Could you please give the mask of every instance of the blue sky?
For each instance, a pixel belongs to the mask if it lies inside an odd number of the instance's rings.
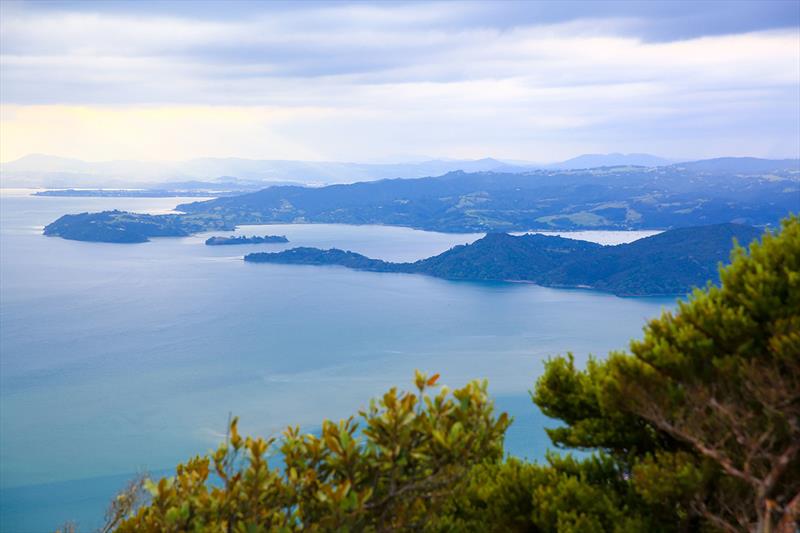
[[[181,159],[211,155],[274,159],[373,160],[422,156],[464,158],[494,157],[548,162],[587,152],[647,152],[683,158],[741,155],[797,158],[800,151],[800,1],[746,2],[384,2],[380,3],[270,2],[4,2],[0,3],[0,161],[36,152],[88,159]]]

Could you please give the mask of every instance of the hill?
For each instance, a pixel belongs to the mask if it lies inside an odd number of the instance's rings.
[[[676,161],[649,154],[639,153],[624,154],[620,153],[611,153],[609,154],[584,154],[555,164],[547,165],[548,168],[561,169],[578,169],[593,168],[609,166],[638,166],[653,167],[670,165]]]
[[[299,248],[276,253],[255,253],[244,256],[247,262],[318,265],[338,265],[366,271],[418,273],[448,279],[471,280],[526,281],[545,286],[593,288],[621,295],[666,295],[685,294],[695,287],[703,287],[708,280],[717,281],[717,265],[728,259],[735,239],[742,244],[747,244],[761,235],[761,230],[733,223],[671,230],[623,245],[607,246],[559,237],[534,234],[515,236],[504,234],[490,234],[472,244],[455,247],[439,255],[412,263],[389,263],[349,251]]]
[[[315,188],[274,187],[253,193],[182,205],[178,208],[186,213],[222,215],[239,224],[296,223],[385,224],[448,232],[504,232],[537,229],[662,229],[731,222],[760,226],[775,224],[790,212],[800,210],[800,177],[793,160],[768,162],[757,160],[761,163],[745,162],[743,168],[768,168],[765,174],[732,172],[733,163],[705,164],[698,168],[683,164],[657,168],[635,167],[612,167],[578,170],[540,170],[521,173],[482,172],[475,173],[453,172],[437,177],[385,180]]]
[[[704,173],[727,173],[735,175],[767,175],[774,172],[781,173],[787,170],[792,171],[796,176],[800,174],[800,159],[788,159],[774,160],[749,157],[724,157],[704,160],[685,162],[674,165],[676,167]]]

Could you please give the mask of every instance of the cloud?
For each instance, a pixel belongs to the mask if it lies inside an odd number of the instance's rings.
[[[298,2],[276,0],[268,3],[245,0],[190,1],[182,0],[97,1],[93,0],[40,0],[25,2],[6,0],[4,6],[8,12],[12,7],[39,17],[54,13],[100,14],[104,16],[176,18],[200,22],[240,21],[267,17],[289,31],[327,31],[336,26],[346,32],[355,28],[400,29],[438,28],[447,30],[490,27],[505,30],[522,26],[551,25],[580,20],[627,21],[619,30],[645,41],[673,41],[711,35],[733,34],[794,27],[800,24],[800,9],[795,2],[782,0],[715,0],[711,1],[679,0],[656,2],[649,0],[569,0],[526,2],[503,0],[488,2],[364,2],[321,1],[309,0]]]
[[[12,9],[2,18],[3,101],[19,103],[113,103],[228,102],[241,98],[250,103],[254,91],[270,99],[272,86],[288,80],[301,88],[304,83],[341,83],[439,82],[538,75],[538,84],[549,85],[584,83],[603,77],[631,81],[631,77],[696,75],[699,69],[705,79],[725,68],[746,77],[759,62],[767,62],[771,68],[758,68],[770,78],[782,74],[784,84],[798,69],[786,68],[797,56],[797,27],[779,31],[655,43],[625,33],[625,29],[651,19],[585,18],[545,24],[536,20],[510,27],[475,24],[475,13],[486,13],[487,4],[416,4],[342,5],[273,12],[266,10],[243,19],[212,21],[172,15]],[[750,83],[757,83],[762,77],[751,77]]]
[[[4,4],[0,48],[0,97],[3,107],[2,160],[59,146],[62,154],[103,160],[126,149],[137,157],[162,158],[166,150],[189,157],[207,155],[290,158],[363,159],[404,152],[456,157],[496,156],[523,159],[551,159],[586,151],[653,151],[686,158],[708,153],[707,145],[731,154],[757,146],[761,155],[795,155],[800,139],[800,34],[788,3],[644,3],[640,2],[355,4],[169,3],[92,3]],[[55,134],[33,129],[47,125],[48,112],[55,125],[71,123],[80,136],[59,145]]]

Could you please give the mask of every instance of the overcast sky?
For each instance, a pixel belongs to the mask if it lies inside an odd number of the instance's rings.
[[[800,4],[799,0],[743,2],[480,2],[402,3],[118,2],[12,2],[0,1],[0,160],[7,161],[35,152],[92,160],[127,159],[173,160],[204,156],[355,161],[398,160],[411,157],[500,158],[547,162],[589,152],[647,152],[680,159],[727,155],[800,157]]]

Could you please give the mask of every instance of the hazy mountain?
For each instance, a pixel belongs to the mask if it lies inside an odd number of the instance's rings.
[[[674,163],[678,160],[672,160],[650,154],[638,153],[625,154],[619,153],[612,153],[608,154],[585,154],[557,163],[546,165],[546,168],[561,169],[583,169],[612,166],[638,166],[653,167],[669,165]]]
[[[226,186],[234,185],[234,179],[241,182],[231,190],[252,190],[278,182],[292,182],[308,185],[319,185],[368,181],[390,178],[415,178],[440,175],[459,170],[472,173],[489,171],[511,173],[525,172],[543,166],[531,162],[519,161],[508,162],[492,158],[471,160],[431,159],[420,161],[358,163],[354,162],[270,160],[235,158],[200,158],[183,161],[147,161],[121,160],[90,162],[41,154],[31,154],[11,162],[0,164],[2,187],[88,188],[117,187],[147,187],[168,189],[171,182],[198,182],[211,183],[210,188],[221,188],[220,182],[227,182]],[[557,169],[567,169],[630,165],[655,166],[673,162],[645,154],[607,154],[603,155],[584,155],[547,167]]]
[[[42,154],[30,154],[16,160],[6,163],[2,163],[2,167],[4,171],[23,172],[50,172],[73,173],[90,172],[92,164],[78,159],[66,158]]]
[[[544,166],[522,161],[507,162],[492,158],[473,160],[435,159],[394,163],[363,163],[320,161],[266,160],[234,158],[203,158],[174,162],[118,161],[90,162],[39,154],[32,154],[11,162],[0,164],[1,187],[84,188],[153,188],[163,190],[181,188],[238,191],[252,191],[273,185],[290,183],[318,186],[332,184],[345,184],[393,178],[418,178],[441,175],[460,170],[468,173],[487,172],[518,174],[544,168],[551,170],[599,169],[605,167],[657,167],[669,165],[675,168],[675,172],[742,174],[766,174],[798,167],[798,160],[770,160],[754,158],[724,158],[678,163],[648,154],[586,154],[560,163]]]
[[[429,160],[421,162],[389,163],[362,163],[318,161],[264,160],[233,158],[203,158],[177,162],[116,161],[90,162],[39,154],[32,154],[0,166],[3,187],[35,187],[58,188],[81,187],[147,187],[168,188],[168,183],[197,181],[210,182],[214,188],[219,188],[219,182],[231,183],[235,179],[246,185],[238,189],[254,189],[278,182],[293,182],[308,185],[321,185],[335,183],[349,183],[389,178],[411,178],[438,175],[457,170],[472,172],[486,171],[523,172],[529,168],[489,158],[474,160]]]
[[[159,181],[177,177],[176,172],[168,163],[133,161],[116,161],[90,162],[41,154],[32,154],[10,162],[0,164],[1,187],[32,187],[59,188],[80,187],[111,188],[156,186]]]
[[[784,159],[776,160],[747,157],[724,157],[705,160],[677,163],[674,167],[702,173],[726,173],[740,175],[764,175],[772,173],[780,173],[788,170],[800,174],[800,159]]]

